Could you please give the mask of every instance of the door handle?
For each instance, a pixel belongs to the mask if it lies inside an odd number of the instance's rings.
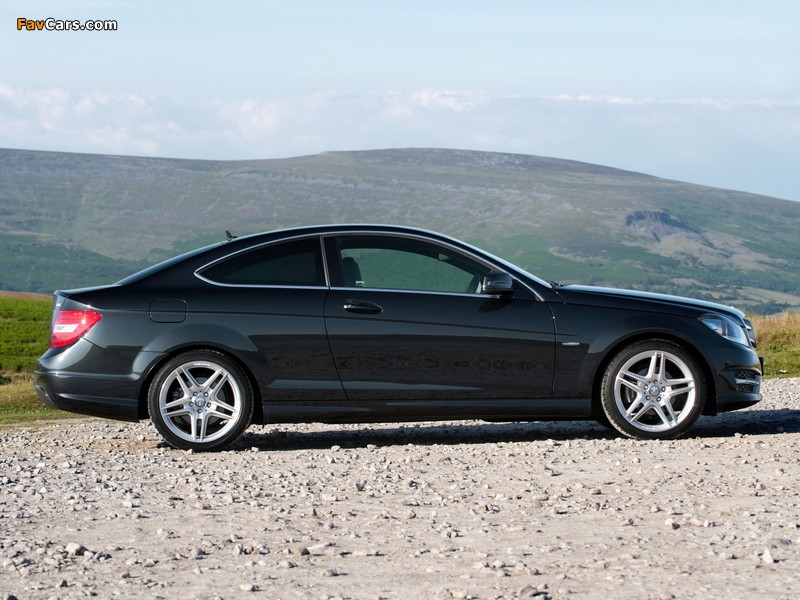
[[[362,314],[380,314],[383,310],[380,305],[368,301],[353,299],[347,299],[342,307],[348,312]]]

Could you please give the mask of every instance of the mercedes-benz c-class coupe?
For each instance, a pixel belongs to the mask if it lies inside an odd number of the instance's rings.
[[[656,294],[546,282],[482,250],[438,233],[396,226],[336,225],[284,230],[228,239],[160,263],[109,286],[55,292],[50,349],[36,361],[35,389],[47,405],[69,411],[118,420],[150,419],[168,444],[181,449],[216,450],[232,444],[250,424],[314,422],[341,423],[474,419],[508,421],[596,419],[626,436],[648,439],[675,438],[685,433],[700,416],[747,407],[759,401],[762,369],[753,329],[740,310],[702,301]]]

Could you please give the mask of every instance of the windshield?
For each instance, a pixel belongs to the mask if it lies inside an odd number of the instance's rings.
[[[530,273],[518,266],[483,249],[479,249],[467,243],[460,242],[465,246],[482,255],[488,258],[493,262],[497,263],[510,272],[520,274],[547,288],[552,288],[551,284]]]

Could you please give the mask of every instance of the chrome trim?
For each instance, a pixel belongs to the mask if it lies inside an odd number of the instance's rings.
[[[209,279],[195,272],[194,275],[199,279],[214,286],[230,288],[241,288],[264,289],[288,289],[311,290],[330,290],[329,286],[320,286],[316,285],[312,286],[292,285],[262,284],[232,284],[217,282]]]
[[[755,379],[744,379],[734,378],[735,384],[738,385],[746,385],[755,386],[760,385],[761,382]]]
[[[306,234],[283,237],[258,244],[241,249],[214,260],[199,267],[194,271],[194,275],[199,279],[207,283],[221,287],[240,288],[268,288],[291,289],[328,289],[330,280],[328,276],[322,235],[319,233],[310,234]],[[201,274],[201,272],[233,257],[269,246],[285,242],[314,238],[319,238],[321,244],[323,245],[321,254],[326,285],[322,286],[249,284],[229,284],[211,280]],[[230,240],[223,243],[229,243],[234,240]]]
[[[511,264],[498,264],[475,252],[460,247],[445,240],[435,239],[411,231],[385,231],[369,229],[345,230],[329,232],[304,233],[275,239],[241,249],[221,257],[203,265],[195,270],[194,275],[199,279],[214,286],[235,288],[320,289],[347,289],[422,293],[491,298],[495,295],[451,292],[436,292],[420,290],[398,290],[362,287],[352,288],[343,287],[332,288],[325,244],[325,238],[345,237],[364,235],[411,239],[441,246],[461,255],[465,256],[492,270],[508,272],[516,282],[532,294],[535,300],[540,302],[545,301],[536,290],[521,280],[515,271],[509,272],[508,268]],[[221,262],[241,254],[280,243],[318,237],[321,245],[325,286],[260,285],[256,284],[228,284],[214,281],[202,276],[201,272]],[[247,238],[236,238],[240,240]]]
[[[332,291],[374,292],[391,293],[403,293],[424,294],[435,295],[458,296],[476,298],[487,298],[485,299],[497,298],[496,295],[477,293],[454,292],[422,290],[390,288],[352,287],[337,287],[333,286],[329,288]]]

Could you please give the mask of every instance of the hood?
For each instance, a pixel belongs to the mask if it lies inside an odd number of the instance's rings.
[[[659,304],[659,310],[663,310],[665,305],[670,305],[679,308],[688,308],[719,313],[733,317],[738,321],[743,321],[745,316],[743,312],[733,307],[711,302],[696,299],[657,293],[580,285],[564,285],[554,288],[565,302],[581,302],[611,304],[616,300],[626,303],[625,301],[641,301]]]

